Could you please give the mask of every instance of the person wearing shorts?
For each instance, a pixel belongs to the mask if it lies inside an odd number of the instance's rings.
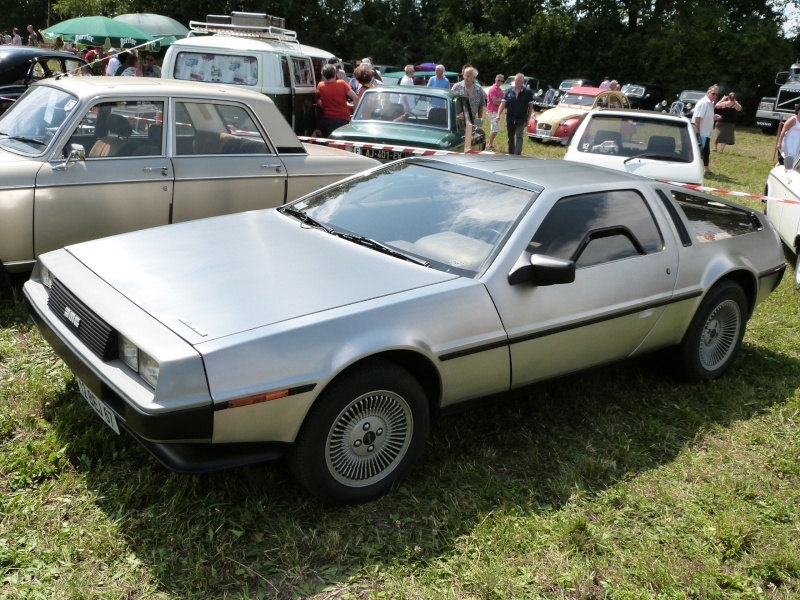
[[[494,83],[487,92],[487,111],[490,122],[490,135],[487,150],[495,151],[493,143],[495,138],[501,129],[498,113],[500,107],[500,103],[504,96],[504,91],[500,87],[504,81],[504,76],[501,74],[496,75]]]

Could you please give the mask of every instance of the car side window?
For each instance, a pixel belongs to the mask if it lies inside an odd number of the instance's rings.
[[[552,208],[535,234],[529,246],[531,252],[575,261],[578,268],[582,268],[660,251],[663,247],[663,240],[647,204],[638,192],[631,190],[617,190],[562,198]]]
[[[272,152],[249,112],[242,105],[193,102],[176,102],[177,129],[176,155],[210,155],[271,154]]]
[[[163,138],[163,120],[164,101],[145,101],[132,100],[126,101],[101,102],[91,107],[78,124],[63,151],[65,158],[74,144],[79,144],[84,147],[87,159],[122,157],[156,156],[165,154]]]
[[[465,133],[467,122],[471,122],[469,108],[466,98],[456,98],[456,112],[457,116],[456,123],[456,128],[457,132],[462,134]]]

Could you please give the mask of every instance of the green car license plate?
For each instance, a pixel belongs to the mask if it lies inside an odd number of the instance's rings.
[[[107,405],[88,388],[82,381],[78,379],[78,385],[81,393],[84,398],[93,409],[102,419],[116,434],[120,434],[119,428],[114,414]]]

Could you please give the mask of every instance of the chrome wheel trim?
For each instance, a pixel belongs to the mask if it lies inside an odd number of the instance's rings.
[[[406,400],[397,393],[389,391],[373,391],[356,398],[339,413],[330,430],[326,442],[326,463],[330,474],[337,482],[350,487],[366,487],[384,479],[398,466],[408,451],[413,434],[413,414]]]
[[[699,355],[701,364],[707,371],[713,371],[724,365],[734,351],[739,335],[742,322],[740,307],[738,303],[732,300],[725,300],[716,307],[709,316],[702,330],[699,347]]]

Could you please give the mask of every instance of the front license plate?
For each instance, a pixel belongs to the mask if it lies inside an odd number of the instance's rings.
[[[385,150],[370,148],[362,148],[362,154],[367,157],[379,160],[385,160],[389,161],[398,160],[404,157],[404,153],[397,151]]]
[[[101,399],[96,396],[79,378],[77,381],[81,394],[88,403],[102,419],[118,436],[120,433],[116,418],[113,412],[103,403]]]
[[[539,130],[535,133],[541,137],[552,137],[552,132],[549,130]]]

